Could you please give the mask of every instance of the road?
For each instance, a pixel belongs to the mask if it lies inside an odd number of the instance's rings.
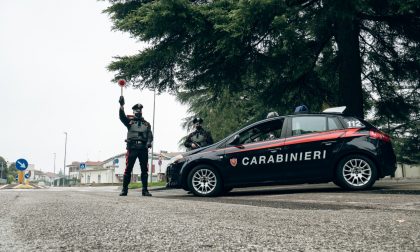
[[[372,190],[360,192],[346,192],[330,184],[267,187],[257,188],[235,189],[226,196],[214,198],[198,198],[188,194],[181,190],[152,190],[153,197],[140,197],[140,191],[130,191],[128,197],[117,197],[118,189],[114,187],[68,188],[58,188],[23,190],[0,190],[0,251],[313,251],[317,250],[340,251],[420,251],[420,180],[410,180],[408,181],[379,181]]]

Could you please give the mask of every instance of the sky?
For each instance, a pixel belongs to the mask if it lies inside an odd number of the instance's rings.
[[[65,139],[65,132],[67,132],[67,151],[66,164],[76,161],[102,161],[115,155],[125,152],[126,129],[118,119],[120,87],[111,81],[114,73],[107,71],[106,67],[115,56],[132,55],[143,49],[145,44],[130,37],[129,34],[111,30],[112,24],[108,15],[101,12],[110,4],[108,2],[92,0],[0,0],[0,155],[10,162],[14,162],[20,158],[24,158],[38,170],[54,171],[54,153],[56,153],[55,165],[57,172],[64,167]],[[181,126],[182,119],[187,116],[187,107],[176,101],[175,97],[168,94],[156,95],[154,136],[154,152],[165,151],[178,151],[178,140],[188,133]],[[153,91],[125,88],[124,93],[126,102],[125,110],[128,115],[132,113],[131,107],[136,103],[143,103],[143,117],[152,124],[153,120]]]

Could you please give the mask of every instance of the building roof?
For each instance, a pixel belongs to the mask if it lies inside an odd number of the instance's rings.
[[[39,175],[37,176],[45,175],[45,173],[39,170],[34,170],[34,175]]]
[[[77,161],[73,161],[71,164],[66,166],[67,167],[77,167],[77,168],[79,167],[81,163],[85,163],[87,167],[88,166],[100,166],[104,163],[100,161],[87,161],[83,162]]]
[[[40,170],[34,170],[34,175],[37,176],[46,176],[50,178],[58,177],[59,175],[52,172],[43,172]]]
[[[99,161],[87,161],[85,162],[86,166],[98,166],[102,165],[103,162]]]
[[[44,175],[50,178],[58,177],[58,175],[52,172],[47,172],[45,173],[44,174]]]
[[[119,154],[109,158],[102,162],[103,164],[111,161],[115,159],[117,159],[125,156],[126,154],[127,153],[122,153],[120,154]]]

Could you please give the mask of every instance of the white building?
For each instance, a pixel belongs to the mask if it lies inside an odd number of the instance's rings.
[[[84,169],[80,169],[81,162],[74,162],[69,166],[69,176],[75,178],[80,179],[80,184],[90,184],[99,183],[103,184],[116,183],[122,183],[124,173],[126,166],[125,152],[109,158],[102,162],[96,162],[88,161],[84,162],[85,167]],[[158,179],[162,179],[170,159],[171,158],[179,153],[171,153],[164,152],[160,153],[154,153],[153,158],[152,173],[149,168],[149,177],[151,173],[153,181],[157,181]],[[137,159],[133,169],[131,180],[133,182],[140,181],[140,165],[138,159]],[[151,155],[149,153],[148,166],[150,166]]]
[[[29,164],[27,169],[24,172],[24,174],[29,176],[29,178],[26,178],[30,181],[34,180],[35,176],[35,165],[33,164]]]
[[[56,179],[60,178],[59,177],[58,175],[51,172],[47,172],[45,173],[41,171],[37,170],[34,171],[34,176],[33,180],[36,181],[41,182],[41,181],[47,184],[48,185],[52,185]]]

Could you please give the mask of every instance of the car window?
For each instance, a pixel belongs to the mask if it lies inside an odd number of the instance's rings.
[[[359,119],[352,117],[345,117],[343,118],[345,125],[345,127],[348,128],[362,128],[366,127]]]
[[[279,118],[281,119],[278,119],[263,123],[249,129],[239,134],[240,137],[239,144],[246,144],[248,143],[264,141],[273,140],[277,139],[281,137],[281,133],[284,121],[284,118]]]
[[[334,118],[330,117],[328,117],[328,129],[331,130],[336,130],[341,128],[338,121]]]
[[[326,118],[322,116],[299,116],[301,117],[296,117],[292,118],[292,136],[296,136],[306,134],[319,132],[326,131]]]

